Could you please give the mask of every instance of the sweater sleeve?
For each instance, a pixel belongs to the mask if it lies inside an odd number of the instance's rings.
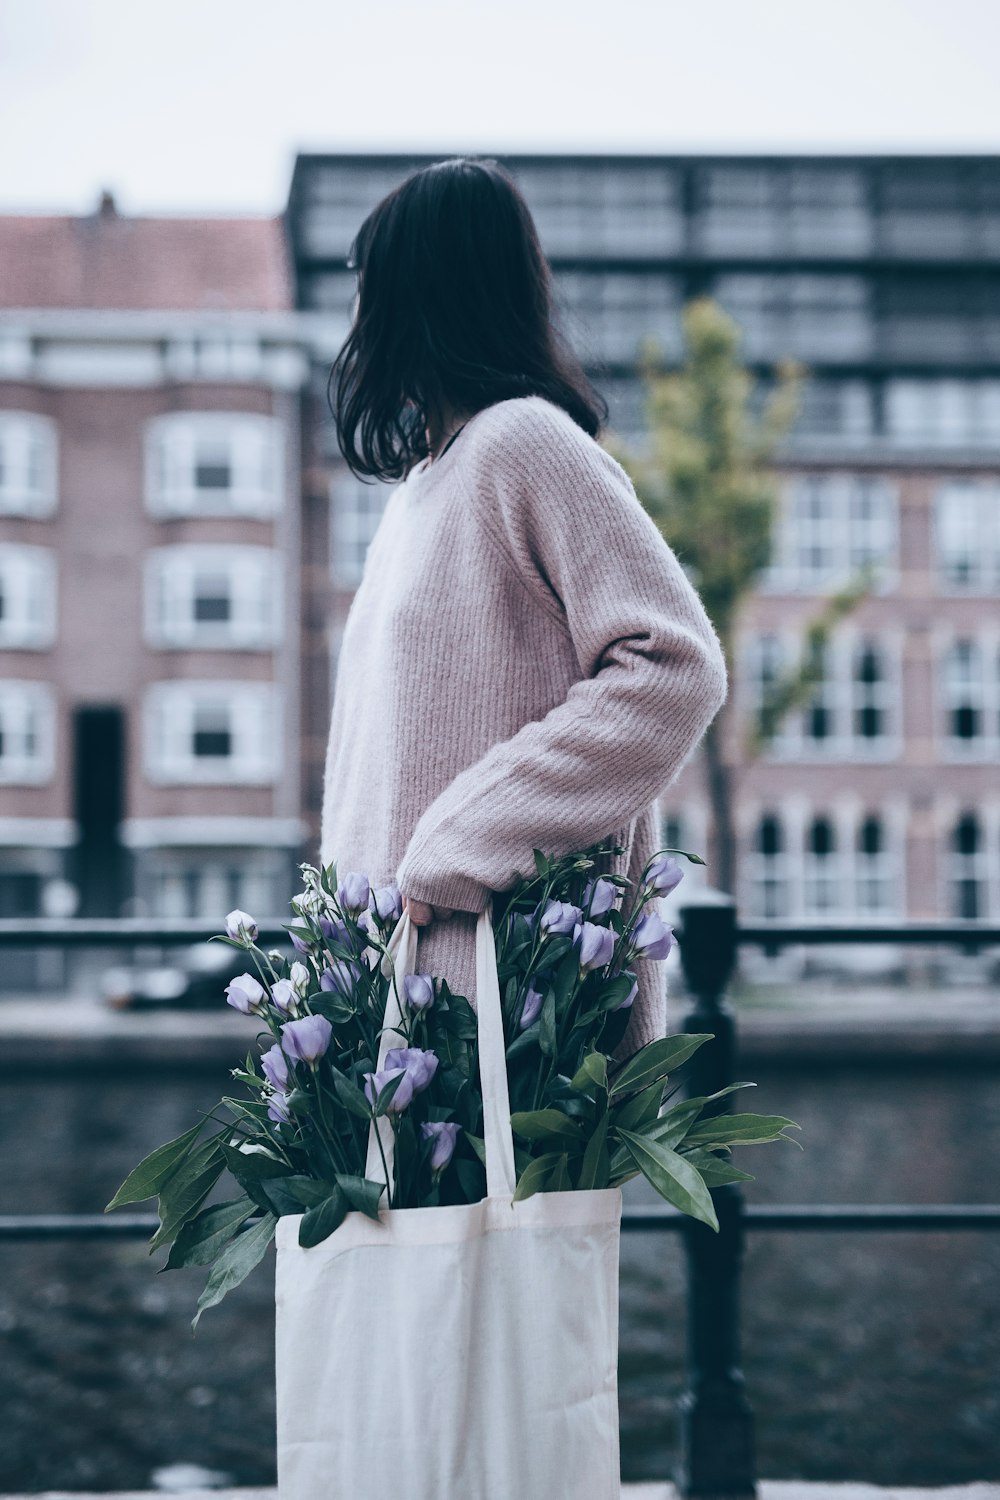
[[[504,891],[520,876],[534,876],[534,847],[556,857],[604,839],[627,824],[676,777],[726,696],[726,670],[717,637],[678,560],[641,504],[624,469],[562,410],[539,398],[516,402],[521,412],[479,437],[474,495],[478,521],[506,555],[538,607],[548,611],[569,634],[581,672],[562,702],[493,746],[447,785],[418,819],[395,876],[404,896],[468,912],[483,911],[491,891]]]

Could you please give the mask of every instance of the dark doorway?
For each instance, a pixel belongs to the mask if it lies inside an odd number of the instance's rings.
[[[73,720],[73,783],[74,814],[79,830],[79,841],[74,852],[74,879],[80,890],[79,916],[118,917],[126,894],[126,852],[119,841],[118,826],[125,812],[125,732],[124,711],[118,706],[87,706],[76,709]]]

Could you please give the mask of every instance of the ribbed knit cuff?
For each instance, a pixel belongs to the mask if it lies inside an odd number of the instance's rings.
[[[420,868],[419,864],[409,862],[405,857],[396,871],[396,883],[402,895],[432,905],[475,914],[481,913],[486,907],[490,892],[487,888],[465,876],[459,875],[436,875]]]

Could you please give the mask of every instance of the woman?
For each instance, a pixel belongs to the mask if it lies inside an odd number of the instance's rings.
[[[367,873],[375,886],[396,884],[418,930],[417,971],[443,976],[475,1005],[475,919],[493,892],[535,873],[533,849],[557,856],[612,837],[627,850],[610,867],[635,882],[658,843],[657,795],[677,774],[725,698],[725,668],[716,635],[676,558],[639,502],[627,474],[596,441],[608,409],[553,325],[551,276],[529,211],[511,176],[493,160],[456,158],[413,172],[370,213],[357,234],[349,259],[360,277],[353,326],[331,372],[331,402],[341,451],[355,475],[397,480],[370,548],[341,642],[325,774],[320,860]],[[627,1029],[614,1055],[620,1060],[666,1031],[663,961],[644,960]]]

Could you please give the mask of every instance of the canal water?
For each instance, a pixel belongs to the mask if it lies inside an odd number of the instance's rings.
[[[863,1479],[886,1485],[940,1484],[1000,1478],[1000,1233],[838,1234],[761,1232],[749,1236],[744,1293],[744,1371],[758,1426],[759,1471],[768,1478]],[[244,1486],[274,1482],[273,1249],[249,1281],[204,1315],[195,1336],[189,1326],[205,1271],[158,1272],[165,1252],[149,1253],[145,1242],[0,1245],[0,1393],[4,1438],[0,1448],[0,1491],[144,1488],[159,1468],[191,1463]],[[1000,1202],[1000,1102],[994,1061],[970,1057],[905,1061],[759,1057],[743,1069],[760,1084],[743,1106],[799,1120],[804,1151],[785,1143],[743,1150],[735,1160],[757,1176],[747,1193],[753,1202]],[[0,1133],[4,1146],[1,1212],[99,1212],[139,1156],[187,1127],[225,1091],[225,1071],[192,1073],[175,1065],[122,1074],[89,1062],[45,1076],[14,1066],[0,1091]],[[633,1480],[669,1477],[678,1447],[676,1405],[684,1384],[684,1267],[676,1235],[632,1234],[622,1241],[620,1389],[624,1478]],[[656,1201],[638,1181],[626,1187],[626,1202]]]

